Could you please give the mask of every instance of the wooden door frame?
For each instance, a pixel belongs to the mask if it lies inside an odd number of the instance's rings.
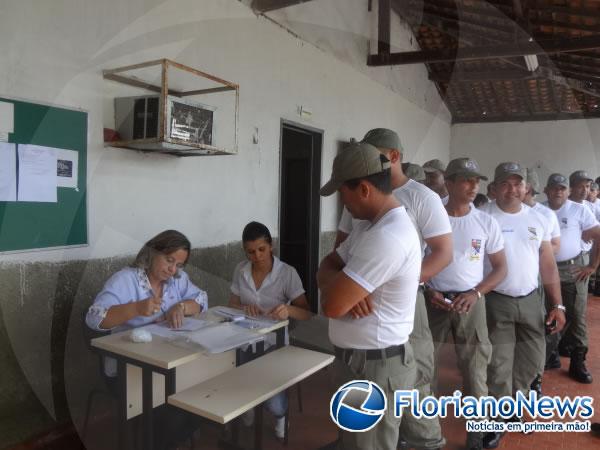
[[[283,146],[283,139],[284,129],[295,129],[301,132],[307,132],[320,139],[320,148],[311,165],[311,171],[314,171],[320,185],[322,172],[322,158],[323,154],[324,130],[301,123],[292,121],[285,119],[281,119],[280,124],[279,167],[278,211],[278,251],[281,256],[281,240],[282,210],[281,206],[282,194]],[[308,270],[310,270],[312,261],[317,269],[319,262],[321,235],[320,225],[321,221],[321,200],[319,196],[311,212],[311,216],[315,211],[319,219],[316,221],[310,220],[309,233],[313,234],[316,241],[316,249],[309,246],[308,251],[309,253]],[[305,286],[306,293],[309,298],[309,303],[313,312],[317,312],[318,304],[318,291],[315,287],[314,292],[309,292],[309,286]],[[309,276],[316,282],[316,272]],[[315,298],[312,297],[314,293]]]

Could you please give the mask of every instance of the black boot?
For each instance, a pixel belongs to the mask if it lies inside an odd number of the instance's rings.
[[[477,432],[467,432],[466,450],[482,450],[483,446],[483,433]]]
[[[483,448],[488,449],[490,449],[497,448],[504,434],[504,432],[489,432],[484,435],[483,440]]]
[[[567,357],[571,357],[572,349],[573,351],[573,346],[567,343],[563,340],[562,339],[559,343],[558,348],[558,352],[560,356]]]
[[[587,348],[583,347],[575,347],[572,352],[571,357],[569,369],[569,376],[575,380],[581,383],[588,384],[592,383],[593,380],[591,375],[587,369],[585,363],[585,359],[587,352]]]
[[[594,288],[592,293],[594,297],[595,296],[600,296],[600,280],[597,279],[594,284]]]
[[[538,374],[531,384],[530,389],[532,391],[536,391],[539,399],[543,394],[542,393],[542,375]]]
[[[549,356],[546,362],[545,367],[544,369],[547,370],[552,369],[556,369],[561,367],[561,362],[559,357],[558,352],[554,351]]]

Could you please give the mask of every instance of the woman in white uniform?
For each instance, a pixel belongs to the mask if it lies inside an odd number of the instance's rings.
[[[290,318],[300,320],[307,320],[311,315],[303,286],[299,276],[296,270],[273,255],[271,234],[266,226],[257,222],[251,222],[245,226],[242,235],[243,246],[247,257],[247,261],[242,261],[235,269],[231,287],[230,306],[244,310],[245,314],[251,316],[264,316],[276,320],[286,320]],[[266,402],[267,409],[275,416],[275,433],[278,438],[283,439],[285,428],[285,415],[288,406],[286,394],[283,392],[273,397]],[[250,361],[254,356],[251,347],[242,353],[242,361]],[[250,425],[253,419],[252,414],[245,414],[244,419],[245,425]],[[274,341],[267,339],[265,347],[273,345]]]

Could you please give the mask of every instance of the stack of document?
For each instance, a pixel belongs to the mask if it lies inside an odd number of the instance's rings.
[[[265,336],[250,330],[245,329],[237,326],[232,323],[222,323],[218,326],[205,328],[189,334],[188,337],[189,341],[201,345],[208,353],[219,353],[263,340]]]
[[[149,325],[143,328],[152,334],[166,338],[173,344],[189,347],[189,344],[195,345],[199,345],[209,353],[221,353],[232,349],[263,340],[264,336],[251,329],[244,329],[248,327],[238,327],[237,324],[243,321],[235,321],[232,319],[226,322],[222,321],[217,322],[186,317],[183,322],[182,327],[175,329],[170,328],[166,322]]]
[[[213,309],[214,313],[234,323],[238,326],[249,329],[259,331],[273,326],[277,321],[264,316],[253,317],[245,315],[241,310],[222,306],[218,306]]]

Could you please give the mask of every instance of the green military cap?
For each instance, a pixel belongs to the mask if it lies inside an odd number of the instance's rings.
[[[375,147],[367,143],[353,143],[343,149],[334,159],[331,178],[320,190],[320,196],[329,196],[336,192],[346,181],[376,174],[390,168],[392,163]]]
[[[463,157],[461,158],[457,158],[450,161],[445,171],[446,178],[455,175],[463,176],[468,178],[473,177],[478,177],[486,182],[488,179],[487,177],[481,174],[481,171],[476,161],[470,158]]]
[[[557,173],[552,173],[548,178],[546,186],[549,187],[558,185],[562,186],[566,188],[569,188],[569,181],[564,175]]]
[[[431,173],[437,171],[444,173],[446,170],[446,168],[441,160],[437,159],[432,159],[423,164],[423,170],[427,173]]]
[[[407,177],[421,183],[425,181],[426,177],[425,172],[422,167],[417,164],[411,163],[404,163],[403,166],[403,171]]]
[[[513,175],[516,175],[520,177],[525,181],[527,177],[526,170],[519,163],[515,162],[505,162],[498,165],[495,170],[494,177],[494,182],[501,182]]]
[[[401,144],[400,139],[397,133],[392,130],[384,128],[375,128],[368,131],[363,138],[361,142],[369,144],[378,148],[396,149],[403,152],[403,148]]]
[[[533,194],[536,195],[540,193],[540,186],[539,179],[538,175],[535,170],[531,168],[526,168],[527,174],[527,183],[531,184]]]
[[[577,170],[570,175],[569,180],[570,184],[574,184],[581,181],[595,181],[590,177],[586,171],[582,170]]]

